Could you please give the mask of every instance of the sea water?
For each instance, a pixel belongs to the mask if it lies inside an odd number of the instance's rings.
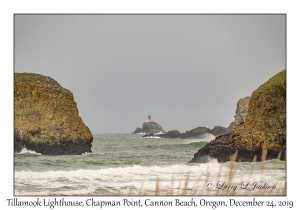
[[[153,195],[157,194],[164,195],[170,194],[175,195],[278,195],[284,195],[286,176],[285,161],[268,160],[262,163],[239,163],[233,162],[219,163],[214,158],[208,163],[188,164],[196,152],[207,144],[214,137],[210,135],[204,135],[199,139],[168,139],[162,138],[146,139],[137,134],[93,134],[94,138],[92,146],[92,153],[87,153],[80,155],[58,156],[47,156],[23,149],[21,153],[14,154],[14,195],[133,195]]]

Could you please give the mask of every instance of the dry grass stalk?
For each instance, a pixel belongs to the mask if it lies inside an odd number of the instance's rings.
[[[234,166],[234,164],[237,158],[238,153],[237,149],[234,154],[230,156],[230,170],[228,178],[229,183],[232,179],[234,171],[233,172]]]
[[[261,178],[260,179],[262,180],[263,173],[262,172],[264,169],[265,161],[267,157],[267,147],[264,145],[262,149],[261,164]]]
[[[177,191],[176,195],[180,195],[181,183],[181,179],[178,184]]]
[[[196,195],[197,192],[199,188],[199,184],[198,186],[199,182],[199,179],[197,179],[194,183],[193,187],[192,185],[192,190],[190,195],[192,195],[190,196]]]
[[[141,184],[140,188],[138,192],[138,195],[142,195],[143,193],[144,182],[144,180]]]
[[[257,159],[257,155],[254,155],[253,160],[251,164],[250,176],[251,175],[252,175],[254,167],[256,163]]]
[[[201,178],[201,174],[196,180],[193,185],[191,190],[192,190],[190,194],[191,196],[196,195],[197,191],[200,189],[204,189],[205,186],[202,185],[202,186],[199,185]]]
[[[261,161],[262,162],[266,160],[267,154],[268,151],[266,146],[263,146],[262,150],[262,154]]]
[[[181,195],[186,195],[187,193],[188,184],[189,180],[189,173],[188,173],[185,180]]]
[[[155,195],[157,195],[155,196],[160,195],[159,189],[160,191],[159,186],[159,178],[157,178],[155,190]]]
[[[257,159],[257,155],[254,155],[251,165],[250,174],[249,173],[250,178],[253,173],[254,167],[256,164]],[[243,195],[249,195],[249,192],[251,191],[245,190],[245,194]]]
[[[269,195],[272,195],[273,194],[273,190],[274,192],[276,188],[274,190],[273,186],[270,190]],[[277,188],[278,184],[278,181],[276,181],[275,185]]]
[[[221,180],[220,179],[222,168],[222,166],[224,165],[220,164],[219,171],[218,170],[217,180]],[[219,194],[220,191],[217,191],[216,194],[216,195],[220,195]]]
[[[112,194],[115,196],[119,196],[121,194],[121,190],[119,188],[116,193]]]
[[[240,158],[237,163],[235,168],[233,174],[234,175],[240,166],[241,162],[241,158]],[[234,196],[235,195],[237,191],[236,190],[234,191],[229,195]],[[244,180],[242,179],[243,175],[242,174],[241,180]],[[232,180],[231,181],[232,183]]]
[[[282,152],[281,150],[278,154],[278,156],[276,160],[276,165],[275,169],[279,168],[278,167],[279,162],[282,154]]]
[[[171,181],[171,185],[170,189],[167,190],[167,194],[168,196],[172,196],[173,194],[174,188],[173,190],[174,184],[174,177],[173,175]]]
[[[281,189],[279,188],[277,188],[277,190],[276,195],[280,195],[280,193]],[[282,195],[283,195],[283,194],[282,193]]]
[[[285,180],[284,185],[282,192],[282,196],[283,194],[285,197],[286,193],[286,182]]]
[[[209,177],[209,167],[207,164],[206,171],[206,179],[204,185],[208,183]],[[207,190],[206,190],[206,194],[207,196],[209,191]],[[205,186],[204,186],[203,189],[207,187]]]

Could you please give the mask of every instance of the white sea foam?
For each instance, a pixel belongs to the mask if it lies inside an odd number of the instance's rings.
[[[205,133],[201,135],[200,136],[199,138],[203,141],[210,141],[216,138],[215,137],[213,134],[207,133]]]
[[[34,151],[29,150],[24,147],[20,152],[20,154],[28,153],[32,154],[41,155],[41,153],[38,153]]]
[[[148,136],[146,137],[142,137],[145,138],[153,138],[151,139],[156,138],[162,138],[158,136]]]
[[[191,187],[198,183],[203,185],[207,178],[211,181],[215,182],[223,180],[227,182],[229,171],[228,165],[217,163],[214,159],[210,162],[205,164],[194,164],[190,165],[184,164],[177,164],[162,166],[144,166],[136,165],[125,167],[106,168],[95,170],[90,170],[84,169],[68,171],[47,171],[43,172],[25,171],[15,171],[15,185],[18,186],[30,185],[39,187],[39,190],[34,189],[34,195],[47,195],[51,194],[62,195],[60,194],[68,195],[107,194],[112,194],[120,189],[125,194],[129,192],[138,193],[137,191],[143,184],[143,188],[149,190],[148,195],[155,190],[155,183],[159,178],[161,189],[168,189],[173,179],[174,188],[183,184],[188,174],[189,176],[189,186]],[[280,174],[274,170],[261,172],[255,171],[250,176],[243,170],[236,170],[234,175],[233,182],[240,183],[243,179],[252,182],[263,180],[270,182],[275,183],[279,186],[283,185],[284,181],[278,181],[278,177],[285,173]],[[15,195],[30,195],[30,191],[22,192],[21,187],[17,187]],[[64,188],[68,188],[67,192]]]
[[[156,135],[165,134],[165,133],[161,131],[157,133],[154,134]]]

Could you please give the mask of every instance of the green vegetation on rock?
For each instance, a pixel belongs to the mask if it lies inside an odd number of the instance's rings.
[[[238,155],[237,160],[246,161],[251,161],[255,155],[260,162],[263,151],[267,151],[266,159],[276,159],[280,153],[281,159],[285,159],[286,145],[286,70],[283,70],[274,76],[255,90],[252,94],[249,102],[247,114],[244,123],[242,123],[233,129],[231,133],[218,137],[202,148],[195,154],[193,159],[189,162],[203,162],[203,157],[210,156],[216,158],[221,162],[229,161],[229,156],[238,151]]]
[[[25,83],[30,82],[30,79],[37,77],[43,76],[42,75],[34,73],[31,73],[25,72],[23,73],[15,73],[14,77],[15,81],[15,82],[19,83],[17,82],[21,82]]]
[[[274,76],[258,88],[253,92],[249,103],[249,107],[247,115],[245,121],[245,127],[249,129],[253,129],[256,135],[249,141],[249,139],[245,137],[249,142],[252,146],[254,148],[264,145],[269,149],[274,149],[278,150],[285,149],[286,123],[286,70],[283,70]]]

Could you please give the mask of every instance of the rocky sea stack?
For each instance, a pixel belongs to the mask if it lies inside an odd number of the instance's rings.
[[[150,134],[161,133],[165,133],[165,132],[162,128],[160,124],[157,123],[152,120],[150,115],[149,115],[147,120],[143,123],[143,127],[141,128],[138,127],[134,132],[131,133],[135,134],[140,133]]]
[[[91,149],[93,137],[88,127],[83,122],[78,113],[77,105],[74,99],[72,92],[64,88],[56,81],[49,77],[32,73],[14,73],[14,152],[20,152],[24,146],[30,150],[34,151],[43,155],[79,155],[86,152],[91,152]]]
[[[249,103],[250,99],[250,98],[248,95],[247,97],[241,98],[237,103],[237,107],[235,113],[236,113],[234,117],[234,121],[231,123],[227,129],[227,130],[231,131],[237,126],[241,123],[244,122],[246,117]]]
[[[252,93],[249,103],[247,115],[244,122],[235,127],[232,132],[218,137],[199,150],[190,162],[192,163],[207,162],[210,157],[216,158],[219,162],[224,162],[229,161],[230,155],[233,155],[237,150],[238,154],[236,160],[249,162],[253,160],[254,156],[257,157],[256,161],[261,161],[262,154],[266,154],[266,159],[275,159],[280,155],[281,160],[285,160],[286,146],[286,71],[285,69],[271,78]]]

